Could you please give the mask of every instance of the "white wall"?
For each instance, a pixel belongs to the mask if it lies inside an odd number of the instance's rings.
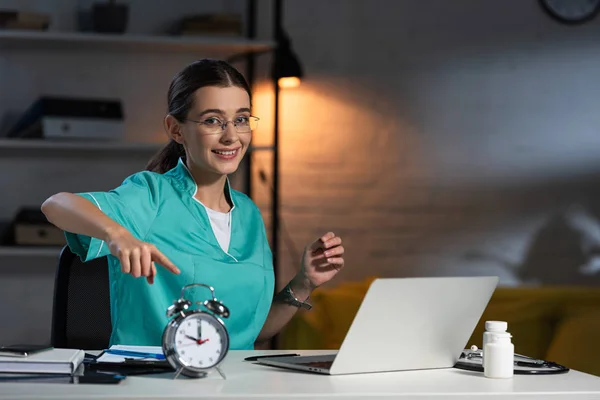
[[[598,284],[598,276],[579,274],[578,243],[566,246],[567,228],[548,229],[548,241],[528,259],[524,260],[535,233],[552,214],[577,201],[589,201],[591,209],[598,204],[596,184],[600,166],[600,114],[596,108],[600,92],[600,19],[579,27],[561,26],[545,15],[536,0],[511,0],[500,2],[489,0],[355,0],[285,1],[285,24],[305,68],[306,77],[299,88],[283,92],[282,165],[282,215],[293,245],[284,240],[280,258],[286,271],[279,280],[282,285],[299,265],[297,254],[305,244],[329,229],[342,235],[347,248],[347,267],[332,284],[373,275],[391,276],[499,274],[504,285],[538,282],[573,284]],[[271,98],[266,90],[259,103],[268,116]],[[256,189],[263,207],[269,206],[259,183]],[[533,271],[529,277],[522,275],[526,263]],[[591,237],[600,229],[595,223]]]

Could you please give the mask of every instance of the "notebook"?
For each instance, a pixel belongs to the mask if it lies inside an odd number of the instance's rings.
[[[36,373],[43,374],[47,373],[52,374],[73,374],[83,361],[85,353],[84,350],[56,348],[50,350],[32,354],[26,357],[4,357],[0,356],[0,373]]]

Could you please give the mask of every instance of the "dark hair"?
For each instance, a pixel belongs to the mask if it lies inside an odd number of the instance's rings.
[[[175,76],[171,82],[168,92],[168,113],[181,122],[185,120],[193,104],[195,91],[206,86],[229,87],[235,86],[244,89],[251,98],[251,91],[247,82],[241,73],[225,61],[208,59],[203,59],[194,62],[187,66]],[[164,173],[176,166],[180,157],[185,155],[183,146],[171,139],[167,145],[148,162],[145,169],[153,172]]]

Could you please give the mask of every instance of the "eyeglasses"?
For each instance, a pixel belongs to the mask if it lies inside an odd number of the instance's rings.
[[[224,131],[229,123],[232,123],[237,133],[249,133],[256,129],[257,129],[259,118],[252,116],[249,117],[245,116],[241,116],[232,121],[222,121],[216,117],[210,117],[202,121],[187,119],[188,121],[197,123],[202,132],[208,134],[219,134]]]

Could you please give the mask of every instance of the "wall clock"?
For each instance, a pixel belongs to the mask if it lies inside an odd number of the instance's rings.
[[[592,20],[600,11],[600,0],[540,0],[540,3],[543,8],[551,17],[560,22],[566,24],[580,24]]]

